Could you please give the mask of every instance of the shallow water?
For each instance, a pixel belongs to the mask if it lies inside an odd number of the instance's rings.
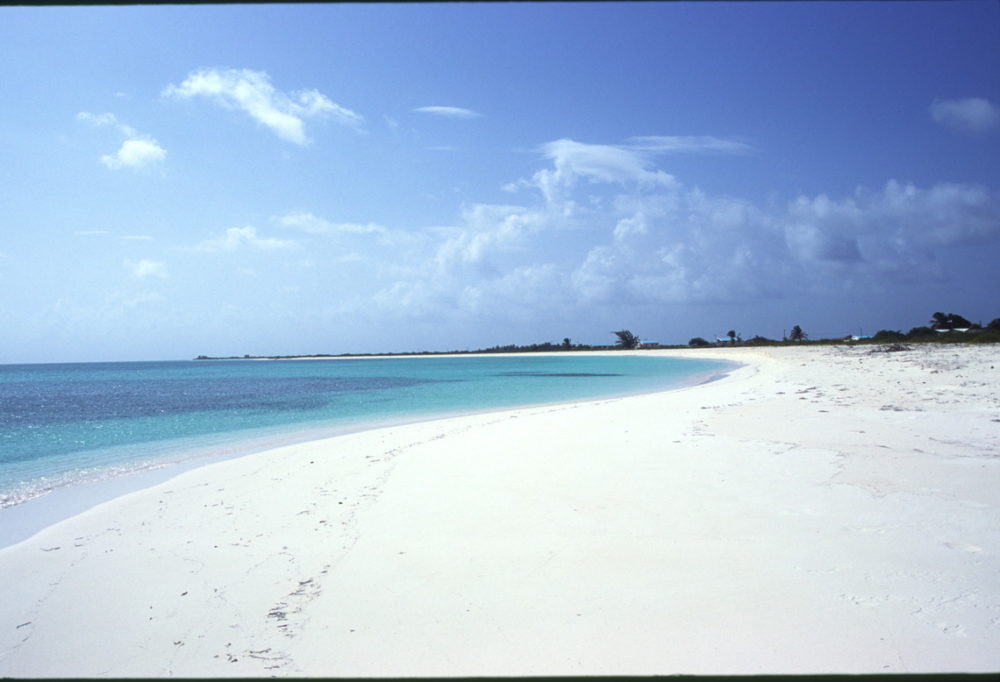
[[[382,425],[485,410],[667,390],[722,372],[729,365],[716,361],[635,356],[559,354],[538,356],[412,357],[261,361],[249,360],[29,365],[0,365],[0,508],[12,506],[59,488],[183,462],[191,462]]]

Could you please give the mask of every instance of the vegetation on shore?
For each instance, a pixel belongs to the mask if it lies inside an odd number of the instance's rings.
[[[935,312],[927,325],[913,327],[908,331],[882,329],[870,336],[849,336],[833,338],[810,339],[798,324],[794,326],[788,336],[780,340],[757,336],[745,341],[730,331],[728,340],[724,342],[720,340],[713,344],[700,337],[691,338],[688,347],[703,347],[715,345],[744,345],[756,346],[852,344],[875,344],[896,343],[903,341],[922,343],[1000,343],[1000,318],[995,319],[985,326],[970,321],[958,314]]]
[[[355,353],[269,356],[249,355],[224,357],[200,355],[195,360],[326,358],[385,357],[428,355],[457,355],[503,353],[553,352],[634,349],[676,349],[690,347],[733,346],[748,346],[896,344],[902,341],[914,343],[1000,343],[1000,318],[995,319],[985,326],[970,322],[959,314],[935,312],[926,326],[913,327],[908,331],[882,329],[871,336],[853,336],[813,339],[798,325],[793,326],[788,336],[778,340],[756,335],[746,341],[734,330],[728,331],[725,339],[718,339],[713,343],[701,337],[694,337],[685,345],[664,345],[657,343],[643,342],[628,329],[610,332],[618,338],[614,345],[573,344],[570,338],[564,338],[561,343],[544,342],[525,345],[508,344],[473,350],[423,351],[384,353]]]

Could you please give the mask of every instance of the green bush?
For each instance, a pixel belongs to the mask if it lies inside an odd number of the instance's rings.
[[[703,338],[699,337],[694,337],[689,340],[688,345],[690,347],[706,347],[712,345]]]
[[[912,327],[907,334],[906,337],[911,340],[916,339],[924,339],[928,337],[933,337],[937,336],[937,332],[926,326]]]
[[[962,337],[969,337],[967,342],[974,343],[1000,343],[1000,328],[995,328],[991,327],[983,331],[975,334],[963,334]]]
[[[878,342],[886,342],[903,340],[907,337],[899,331],[887,330],[884,329],[877,332],[872,338],[873,341]]]

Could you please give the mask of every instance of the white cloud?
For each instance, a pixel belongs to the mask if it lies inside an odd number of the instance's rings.
[[[305,131],[305,120],[331,118],[341,124],[357,128],[363,125],[364,119],[358,114],[335,103],[315,89],[298,91],[286,94],[274,88],[267,73],[245,69],[201,69],[192,73],[179,85],[168,85],[162,95],[187,99],[199,96],[206,97],[225,107],[241,110],[285,140],[301,145],[309,141]]]
[[[449,118],[466,119],[481,117],[483,115],[469,109],[459,107],[445,106],[426,106],[413,109],[414,112],[426,113]]]
[[[540,190],[550,207],[558,208],[567,216],[577,211],[581,206],[566,197],[580,178],[585,179],[592,183],[637,184],[647,191],[655,186],[670,188],[679,185],[672,175],[655,168],[654,156],[686,152],[740,154],[752,152],[754,148],[747,143],[710,136],[636,136],[628,139],[626,144],[615,145],[582,143],[569,139],[562,139],[542,144],[537,148],[544,158],[553,161],[553,168],[538,170],[529,181],[524,179],[502,185],[501,190],[512,193],[523,187],[533,187]]]
[[[801,197],[791,203],[781,224],[792,256],[801,262],[830,265],[851,266],[856,270],[896,271],[933,262],[936,250],[1000,234],[1000,207],[990,191],[981,186],[962,184],[940,183],[924,189],[890,180],[880,192],[858,188],[852,196],[835,201],[822,194],[813,198]]]
[[[98,127],[113,126],[125,139],[120,147],[114,154],[102,155],[100,159],[101,163],[110,169],[115,170],[122,168],[139,169],[164,160],[166,156],[166,150],[160,146],[156,140],[147,135],[141,134],[131,127],[120,122],[113,113],[94,114],[84,111],[78,113],[76,118]]]
[[[300,212],[298,213],[291,213],[278,218],[278,222],[285,227],[296,229],[309,233],[318,234],[340,233],[357,234],[385,234],[387,229],[380,225],[371,222],[367,223],[333,223],[308,212]]]
[[[553,161],[553,168],[545,168],[536,172],[530,180],[522,180],[503,186],[504,191],[512,191],[523,186],[534,187],[540,190],[550,208],[569,216],[577,210],[578,204],[568,197],[579,179],[586,179],[592,183],[635,184],[647,188],[654,186],[669,187],[674,184],[674,177],[660,170],[654,169],[651,152],[619,146],[581,143],[566,138],[540,145],[538,150],[544,158]]]
[[[196,249],[202,251],[232,251],[245,248],[262,251],[293,249],[300,247],[298,242],[273,238],[264,238],[257,235],[256,227],[246,226],[241,228],[229,228],[223,237],[204,241],[197,245]]]
[[[457,225],[432,231],[431,250],[411,269],[394,271],[393,281],[373,299],[381,311],[406,316],[446,316],[471,313],[515,315],[519,306],[530,305],[536,316],[554,319],[569,309],[617,310],[630,306],[695,303],[728,303],[781,298],[789,290],[836,294],[848,289],[877,291],[893,281],[934,278],[941,270],[937,264],[946,248],[1000,236],[1000,205],[991,190],[975,185],[941,183],[924,188],[891,180],[879,189],[860,188],[846,197],[813,196],[759,205],[736,198],[711,194],[684,184],[656,168],[647,153],[619,146],[589,145],[562,139],[543,148],[552,165],[538,170],[527,184],[542,188],[545,200],[536,205],[467,204]],[[552,211],[555,196],[556,207],[579,206],[569,222],[561,211]]]
[[[450,236],[438,247],[434,260],[436,272],[444,274],[455,266],[476,266],[481,268],[492,269],[496,267],[493,261],[495,255],[522,247],[528,237],[545,226],[546,219],[543,213],[515,206],[484,204],[473,204],[463,208],[462,217],[463,226],[451,232]]]
[[[629,138],[628,147],[636,150],[657,153],[706,152],[739,154],[752,152],[754,148],[747,143],[708,136],[642,136]]]
[[[633,216],[619,220],[614,229],[613,233],[615,240],[620,241],[627,239],[633,235],[645,235],[648,231],[643,213],[638,213]]]
[[[116,117],[111,113],[95,114],[85,111],[81,111],[76,116],[77,120],[84,121],[96,126],[119,125]]]
[[[150,138],[144,139],[131,139],[125,140],[119,150],[114,155],[103,155],[100,160],[104,165],[113,170],[121,168],[140,168],[164,160],[166,156],[166,151],[158,145],[156,141]]]
[[[152,276],[162,278],[167,277],[167,271],[164,263],[143,259],[138,261],[124,260],[124,266],[131,271],[133,275],[139,278],[144,278]]]
[[[566,183],[570,183],[579,176],[593,181],[609,183],[637,182],[642,184],[669,186],[674,181],[671,175],[659,170],[650,170],[653,165],[652,160],[641,150],[611,145],[591,144],[580,143],[569,139],[562,139],[541,145],[540,150],[545,158],[553,161],[555,173],[555,177]]]
[[[997,128],[1000,124],[1000,108],[984,98],[973,97],[957,100],[945,100],[935,99],[930,106],[930,114],[934,121],[964,132],[984,133]]]
[[[623,305],[648,303],[717,302],[725,300],[745,300],[752,296],[773,296],[780,273],[780,254],[784,250],[780,233],[775,231],[767,214],[744,202],[728,198],[708,195],[696,189],[683,188],[664,202],[653,194],[648,201],[616,201],[612,216],[624,214],[615,224],[604,244],[593,246],[572,273],[572,281],[583,301],[611,305],[617,302]]]

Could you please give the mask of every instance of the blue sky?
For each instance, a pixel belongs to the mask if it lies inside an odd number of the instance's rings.
[[[542,342],[610,343],[617,328],[666,344],[737,331],[777,338],[797,323],[814,337],[915,327],[940,310],[985,323],[1000,315],[1000,9],[994,2],[779,3],[495,3],[0,8],[0,207],[0,362],[184,359],[197,355],[327,353],[444,350]]]

